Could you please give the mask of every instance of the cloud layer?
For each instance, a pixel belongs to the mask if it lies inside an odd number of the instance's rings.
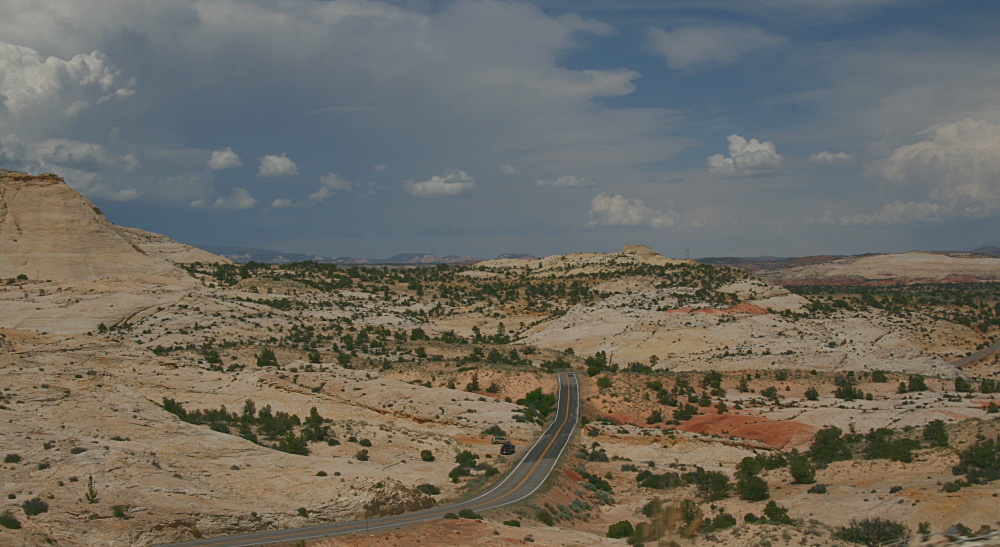
[[[592,227],[638,227],[647,226],[655,228],[668,228],[676,226],[680,220],[679,214],[669,208],[666,212],[653,209],[645,204],[642,199],[630,199],[620,195],[609,196],[603,192],[591,200],[590,216],[594,219],[586,225]]]
[[[676,28],[670,31],[654,28],[649,30],[649,40],[653,49],[665,57],[670,68],[685,70],[710,66],[723,66],[735,63],[759,51],[771,48],[788,42],[786,38],[770,34],[758,28],[741,26],[692,26]]]
[[[769,141],[761,142],[754,138],[748,140],[741,136],[734,134],[727,137],[729,152],[729,158],[722,154],[716,154],[707,158],[707,164],[710,174],[726,177],[753,177],[772,176],[781,174],[784,168],[783,159],[776,151],[775,145]]]
[[[475,186],[475,180],[463,171],[459,170],[451,170],[443,176],[433,176],[428,180],[417,182],[410,180],[404,182],[403,187],[411,194],[418,197],[429,198],[463,196],[469,194]]]

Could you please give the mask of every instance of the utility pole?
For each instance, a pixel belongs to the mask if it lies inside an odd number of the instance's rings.
[[[688,260],[690,259],[690,249],[685,249],[685,259]]]

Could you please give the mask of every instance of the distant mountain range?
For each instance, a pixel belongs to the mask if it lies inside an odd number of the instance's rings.
[[[317,255],[311,255],[256,248],[224,246],[199,245],[198,248],[229,259],[239,263],[255,262],[275,264],[280,264],[292,262],[311,261],[319,263],[338,264],[472,264],[484,261],[476,257],[466,256],[460,256],[453,254],[441,257],[432,254],[420,253],[400,253],[384,259],[348,257],[346,256],[333,258]],[[528,254],[503,254],[496,258],[534,260],[538,258]]]

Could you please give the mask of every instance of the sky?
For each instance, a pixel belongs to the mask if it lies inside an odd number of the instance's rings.
[[[6,0],[0,4],[0,168],[60,175],[119,225],[142,228],[191,244],[257,247],[319,255],[382,258],[406,251],[491,258],[502,253],[618,252],[626,244],[644,244],[670,257],[844,254],[922,250],[968,250],[1000,240],[1000,2],[909,0],[543,0],[528,2],[479,0]]]

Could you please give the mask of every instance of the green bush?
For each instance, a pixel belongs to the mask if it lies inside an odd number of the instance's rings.
[[[435,461],[435,457],[432,452],[433,451],[427,450],[422,450],[420,454],[421,460],[425,462],[431,462]]]
[[[129,518],[126,513],[126,507],[123,505],[112,505],[112,515],[116,518],[127,520]]]
[[[762,501],[770,498],[767,482],[755,475],[750,475],[740,478],[737,484],[737,490],[741,499],[748,501]]]
[[[836,534],[839,538],[856,543],[862,543],[874,547],[883,543],[904,538],[910,533],[904,524],[878,517],[871,517],[859,520],[853,518],[847,526]]]
[[[518,520],[508,520],[503,522],[504,525],[512,527],[520,527],[521,525],[520,521]]]
[[[24,501],[21,506],[27,516],[34,516],[48,511],[48,504],[40,499],[39,497],[32,498],[34,499]]]
[[[308,511],[305,507],[301,507],[297,509],[297,511],[298,515],[302,517],[308,517]]]
[[[7,454],[4,459],[4,463],[9,463],[7,464],[15,463],[19,463],[21,460],[21,456],[17,454]]]
[[[778,505],[775,501],[771,500],[766,504],[764,511],[764,515],[769,523],[776,524],[784,524],[788,525],[793,524],[793,520],[787,515],[788,509]]]
[[[816,484],[807,491],[808,493],[813,494],[827,494],[827,486],[824,484]]]
[[[820,430],[815,434],[809,450],[809,456],[814,461],[820,461],[828,463],[836,461],[849,460],[853,457],[848,441],[842,437],[842,430],[834,426],[828,426]]]
[[[458,513],[458,517],[465,519],[482,519],[481,515],[477,514],[472,509],[467,508],[461,509]]]
[[[458,454],[455,459],[456,463],[463,467],[471,467],[476,465],[476,461],[479,457],[478,455],[467,450],[464,450]]]
[[[807,400],[813,401],[817,401],[819,397],[819,392],[815,387],[811,386],[805,391],[805,396]]]
[[[368,461],[369,459],[369,453],[367,449],[362,449],[355,454],[355,458],[359,461]]]
[[[20,523],[14,515],[9,511],[5,511],[2,513],[0,513],[0,526],[10,529],[18,529],[21,527]]]
[[[443,517],[445,519],[458,519],[459,517],[457,514],[449,512],[450,513],[446,513]]]
[[[615,539],[626,538],[631,536],[634,532],[634,528],[631,522],[627,521],[620,521],[609,526],[606,537]]]
[[[931,442],[931,446],[939,446],[944,447],[949,445],[949,438],[945,427],[945,423],[941,420],[933,420],[924,427],[923,432],[923,438]]]
[[[815,480],[815,476],[816,472],[815,468],[807,456],[801,454],[792,457],[789,464],[789,470],[795,482],[799,484],[812,484]]]
[[[483,435],[500,436],[505,436],[508,434],[504,430],[497,425],[493,425],[483,431]]]
[[[278,366],[278,362],[275,355],[274,351],[269,348],[263,348],[257,356],[256,362],[257,366]]]
[[[425,483],[418,486],[417,485],[417,489],[423,493],[429,495],[436,495],[440,494],[440,489],[434,485],[427,483]]]
[[[975,484],[983,484],[1000,479],[1000,438],[978,441],[960,453],[960,464],[954,470],[956,474],[965,474],[968,482]]]
[[[548,526],[554,526],[554,519],[552,515],[545,509],[540,508],[536,512],[535,516],[538,521]]]

